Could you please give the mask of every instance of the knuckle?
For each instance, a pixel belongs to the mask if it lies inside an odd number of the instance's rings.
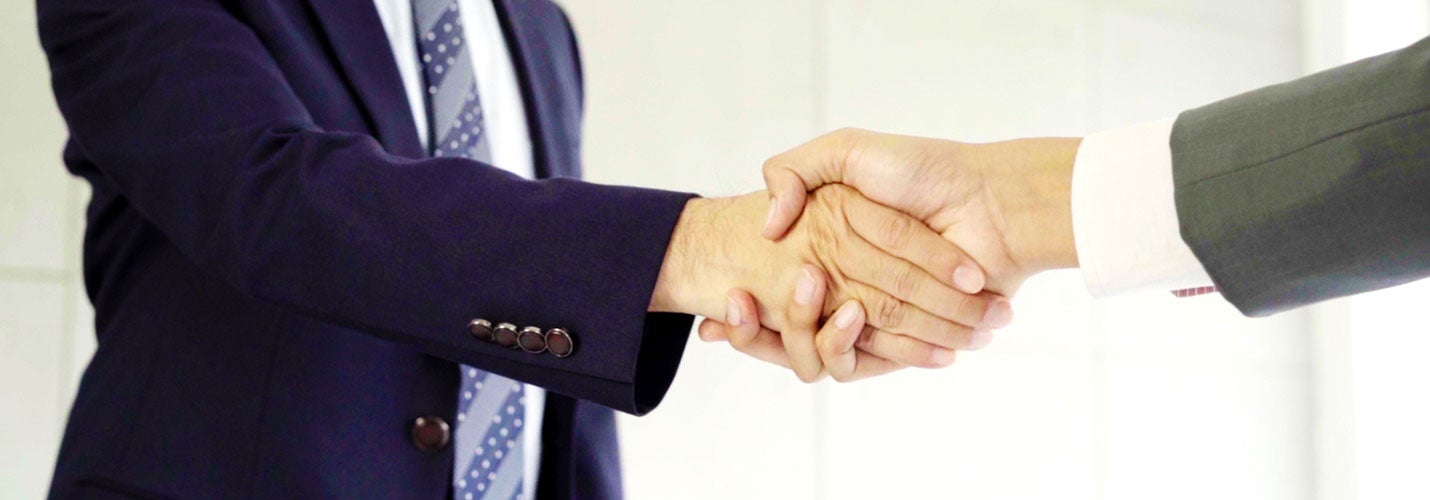
[[[893,217],[884,225],[882,237],[884,246],[890,250],[896,250],[901,249],[907,246],[912,237],[912,224],[908,218],[904,217]]]
[[[907,313],[904,303],[889,297],[884,297],[879,303],[876,309],[881,328],[891,328],[901,325]]]
[[[796,371],[796,374],[800,381],[807,384],[811,384],[817,382],[821,377],[821,372],[813,371],[803,370],[805,371]]]
[[[900,269],[893,271],[893,287],[896,294],[900,297],[912,297],[918,290],[920,284],[919,275],[911,266],[905,266]]]
[[[858,190],[848,185],[840,183],[828,184],[820,187],[818,193],[827,199],[831,207],[835,207],[843,213],[847,212],[852,208],[858,207],[853,198],[858,192]]]
[[[863,134],[866,131],[857,127],[845,126],[834,131],[829,134],[830,137],[839,140],[852,140],[857,138]]]
[[[809,256],[812,263],[826,270],[827,273],[834,274],[839,268],[839,264],[843,262],[839,257],[844,250],[839,238],[835,237],[829,229],[821,224],[811,225],[809,252]]]
[[[781,155],[777,155],[764,160],[762,167],[762,172],[767,176],[774,172],[781,170],[787,170],[788,168],[786,163]]]
[[[809,245],[815,259],[827,272],[832,272],[839,267],[828,265],[832,263],[844,262],[840,257],[847,251],[845,243],[848,237],[841,230],[842,225],[834,213],[822,209],[814,211],[807,211],[805,216],[801,217],[800,223],[805,224],[805,228]]]
[[[844,206],[845,190],[847,187],[841,184],[830,184],[821,187],[811,193],[811,199],[817,201],[822,211],[836,214],[841,213]]]
[[[835,343],[836,340],[831,335],[821,334],[815,338],[816,349],[822,359],[831,360],[835,358],[839,353],[838,347]]]

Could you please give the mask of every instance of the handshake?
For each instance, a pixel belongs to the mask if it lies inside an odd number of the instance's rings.
[[[707,317],[698,330],[705,341],[725,341],[748,355],[793,369],[801,380],[812,383],[827,375],[839,381],[857,380],[911,366],[933,368],[951,365],[958,350],[976,350],[990,343],[993,331],[1012,322],[1010,299],[1025,279],[1039,271],[1078,266],[1072,227],[1070,192],[1073,165],[1080,140],[1055,138],[972,144],[846,129],[826,135],[767,160],[763,170],[769,191],[718,199],[694,199],[687,204],[674,231],[650,304],[650,311],[695,313]]]

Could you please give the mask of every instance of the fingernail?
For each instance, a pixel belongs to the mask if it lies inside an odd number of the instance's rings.
[[[950,365],[954,362],[956,355],[956,351],[942,348],[935,348],[932,353],[931,360],[934,365],[941,367],[945,367]]]
[[[807,269],[802,272],[795,291],[795,301],[801,305],[809,305],[813,299],[816,284],[813,275]]]
[[[975,330],[969,343],[965,350],[975,351],[983,348],[990,344],[993,339],[993,332],[990,330]]]
[[[985,285],[984,277],[982,273],[970,266],[959,266],[955,271],[953,277],[954,285],[961,291],[965,293],[974,294],[981,292]]]
[[[771,224],[776,214],[778,203],[778,199],[771,197],[769,207],[767,211],[767,215],[765,223],[765,227],[768,228]]]
[[[983,319],[983,326],[994,329],[1004,327],[1011,323],[1013,313],[1010,304],[1005,300],[998,300],[990,304]]]
[[[834,320],[835,326],[842,330],[848,330],[853,324],[857,318],[858,312],[855,302],[848,302],[839,308],[835,315]]]
[[[727,298],[727,309],[726,324],[731,327],[737,327],[743,325],[740,308],[737,302],[732,298]]]

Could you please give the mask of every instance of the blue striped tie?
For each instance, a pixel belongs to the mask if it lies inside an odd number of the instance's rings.
[[[522,384],[472,367],[463,366],[454,448],[453,490],[455,498],[461,500],[484,499],[505,500],[521,497],[523,488],[524,458],[522,435],[525,403]],[[426,84],[431,154],[435,156],[456,156],[491,163],[491,150],[483,128],[483,115],[470,56],[456,0],[412,0],[419,52]]]

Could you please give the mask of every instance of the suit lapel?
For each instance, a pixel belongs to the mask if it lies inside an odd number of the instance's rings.
[[[321,25],[347,81],[360,101],[366,116],[378,139],[391,153],[412,158],[425,157],[426,153],[421,146],[403,86],[385,30],[371,0],[308,0]]]

